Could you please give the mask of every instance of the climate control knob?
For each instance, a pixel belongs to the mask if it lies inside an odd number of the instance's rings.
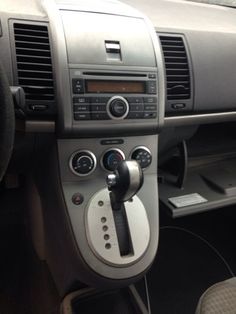
[[[78,151],[72,154],[69,164],[71,171],[75,174],[79,176],[86,176],[90,174],[95,170],[96,166],[96,159],[95,155],[91,152],[86,150],[80,150],[82,151]]]
[[[131,154],[131,159],[133,159],[137,161],[140,165],[142,169],[149,167],[152,161],[152,155],[150,151],[147,147],[143,146],[139,146],[134,149]]]
[[[102,158],[101,161],[102,167],[106,170],[110,171],[114,171],[117,167],[119,163],[125,159],[125,156],[123,152],[119,149],[115,148],[111,148],[104,153]]]
[[[113,119],[123,119],[128,115],[129,109],[129,105],[126,99],[120,96],[114,96],[108,101],[107,106],[107,112],[109,116]]]

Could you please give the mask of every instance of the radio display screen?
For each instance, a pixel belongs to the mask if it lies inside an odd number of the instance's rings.
[[[86,92],[89,93],[136,93],[141,94],[145,93],[145,82],[141,81],[118,81],[98,80],[86,80]]]

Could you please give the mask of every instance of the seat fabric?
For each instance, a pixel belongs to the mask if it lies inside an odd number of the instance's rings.
[[[196,312],[196,314],[236,314],[236,277],[227,280],[216,284],[207,289],[205,293],[200,298]]]

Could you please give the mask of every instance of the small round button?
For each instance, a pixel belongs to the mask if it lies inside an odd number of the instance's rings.
[[[127,115],[129,111],[129,105],[126,99],[120,96],[113,96],[108,102],[107,107],[107,111],[109,116],[114,119],[124,119]]]
[[[80,193],[75,193],[72,197],[72,201],[75,205],[79,205],[83,203],[84,199],[83,195]]]

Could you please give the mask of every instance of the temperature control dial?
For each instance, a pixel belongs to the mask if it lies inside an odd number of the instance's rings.
[[[83,150],[84,151],[78,151],[74,153],[73,154],[70,159],[70,163],[69,161],[71,171],[75,174],[79,176],[86,176],[90,174],[95,170],[96,166],[96,158],[94,154],[92,152]]]
[[[141,146],[140,147],[136,147],[132,152],[131,155],[131,159],[133,159],[137,161],[140,165],[142,169],[149,167],[152,161],[152,156],[150,151],[147,147]]]
[[[120,150],[116,148],[112,148],[108,150],[107,150],[104,154],[102,158],[101,163],[104,169],[110,171],[114,171],[117,167],[119,163],[125,159],[125,157],[124,153]]]

